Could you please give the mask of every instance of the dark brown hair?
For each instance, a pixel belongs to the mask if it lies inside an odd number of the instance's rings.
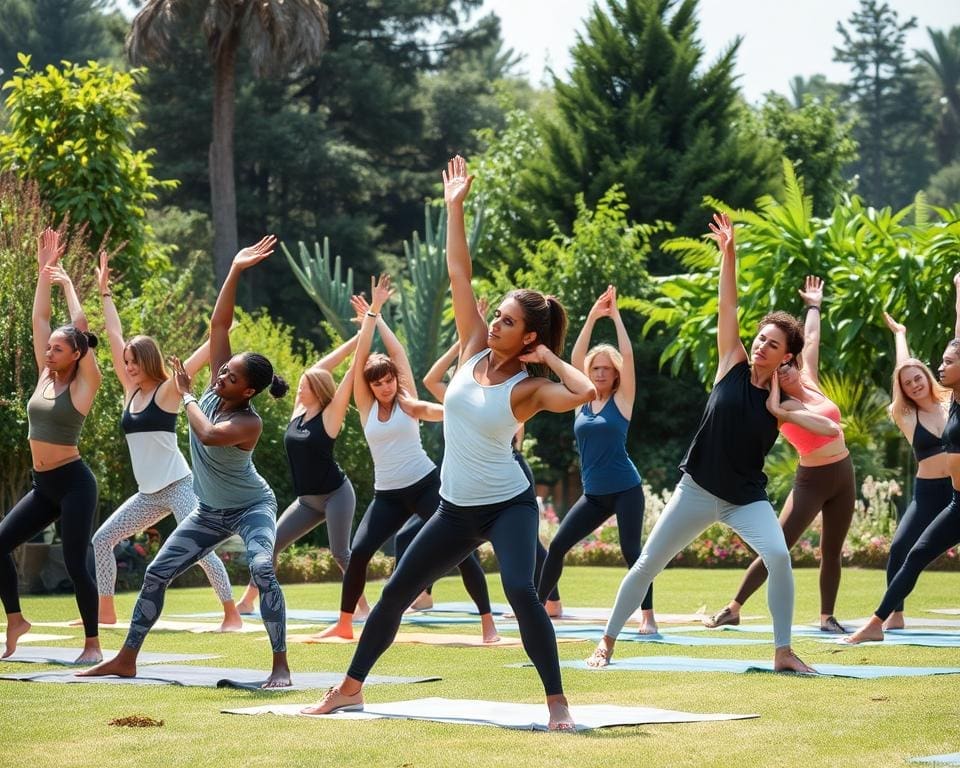
[[[537,291],[528,289],[517,289],[509,293],[505,298],[511,298],[517,301],[521,308],[526,332],[536,332],[537,339],[525,348],[524,352],[531,351],[537,344],[544,344],[557,355],[562,357],[567,326],[567,315],[564,307],[555,296],[543,294]]]
[[[765,325],[774,325],[783,332],[786,338],[787,351],[793,355],[789,363],[799,368],[800,364],[799,356],[803,349],[804,344],[803,325],[799,319],[787,312],[778,310],[767,314],[761,320],[757,328],[758,333]]]

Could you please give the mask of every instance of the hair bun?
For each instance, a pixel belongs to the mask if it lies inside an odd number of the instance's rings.
[[[269,391],[273,398],[278,399],[284,396],[289,391],[289,385],[283,378],[275,374],[274,373]]]
[[[95,334],[88,332],[83,332],[86,338],[90,349],[95,349],[98,345],[99,341],[97,336]]]

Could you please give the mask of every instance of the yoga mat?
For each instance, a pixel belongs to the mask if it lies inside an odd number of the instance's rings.
[[[950,615],[960,615],[960,608],[943,608],[941,609],[929,609],[925,612],[932,613]]]
[[[181,631],[195,633],[242,634],[254,634],[267,631],[262,624],[245,621],[241,628],[221,633],[219,631],[219,624],[208,622],[189,622],[167,619],[159,619],[150,630],[153,631]],[[106,629],[129,630],[130,622],[126,621],[119,621],[113,624],[101,624],[99,628]],[[53,627],[65,627],[72,626],[70,622],[34,622],[34,626]],[[287,624],[287,630],[310,628],[307,624],[295,625]],[[222,617],[222,613],[217,615]]]
[[[469,601],[438,602],[431,608],[420,613],[434,612],[435,613],[464,613],[474,615],[478,615],[478,610],[475,604]],[[511,607],[507,604],[494,603],[490,605],[492,615],[501,615],[510,611]]]
[[[138,676],[133,678],[111,677],[79,677],[69,672],[49,672],[0,675],[0,679],[68,684],[79,683],[99,683],[103,684],[150,685],[166,684],[190,687],[237,688],[257,691],[269,674],[263,670],[237,668],[176,665],[155,665],[146,670],[139,670]],[[263,689],[270,691],[311,690],[326,689],[343,681],[343,672],[294,672],[292,674],[293,686],[276,689]],[[375,675],[367,678],[366,684],[402,684],[435,681],[440,677],[396,677]]]
[[[553,619],[556,621],[604,621],[610,618],[611,609],[602,607],[565,607],[561,616]],[[463,613],[477,616],[477,608],[471,601],[445,602],[435,604],[432,608],[420,613]],[[703,614],[694,613],[692,614],[656,614],[657,621],[666,624],[685,624],[691,622],[698,622],[703,618]],[[496,603],[491,606],[493,615],[511,614],[512,609],[509,605]],[[637,611],[628,622],[639,622],[641,618],[641,612]],[[744,616],[741,620],[749,620],[763,618],[760,616]]]
[[[666,633],[659,633],[646,635],[631,631],[623,631],[619,637],[620,641],[640,642],[687,646],[723,646],[768,644],[770,640],[755,638],[706,637],[694,634],[690,635]],[[555,627],[555,633],[559,641],[571,639],[599,641],[604,634],[605,626],[578,626],[564,625]],[[512,628],[505,626],[504,631]]]
[[[393,643],[426,644],[436,646],[459,647],[494,648],[508,648],[523,647],[520,638],[501,636],[499,641],[492,643],[484,643],[480,635],[436,633],[429,633],[399,632]],[[287,636],[288,641],[296,643],[311,644],[347,644],[356,642],[356,638],[349,640],[337,637],[323,638],[316,638],[311,635],[303,635],[293,634]],[[557,637],[557,642],[578,642],[581,638],[574,637],[568,638]]]
[[[56,634],[47,634],[35,633],[31,631],[19,638],[17,644],[43,642],[69,640],[73,640],[76,636]]]
[[[726,625],[715,628],[710,628],[703,626],[685,626],[672,628],[672,632],[676,633],[721,632],[729,632],[763,634],[772,634],[774,630],[772,624],[744,625]],[[807,625],[792,625],[791,634],[795,636],[818,638],[844,637],[842,635],[836,635],[819,630],[819,625],[815,626]]]
[[[773,661],[678,657],[669,656],[620,658],[614,657],[610,666],[598,669],[589,668],[583,660],[561,661],[561,667],[603,672],[608,671],[693,672],[728,672],[732,673],[773,672]],[[953,674],[960,674],[960,667],[909,667],[825,664],[815,664],[817,674],[808,677],[822,676],[865,679],[873,679],[889,677],[908,677]],[[524,667],[527,663],[508,666]]]
[[[907,629],[924,628],[960,629],[960,621],[959,619],[906,617],[905,622]],[[848,623],[852,626],[857,627],[862,626],[869,622],[872,617],[865,617],[852,620]]]
[[[905,645],[936,648],[960,648],[960,634],[955,633],[913,630],[891,630],[884,632],[884,641],[867,641],[853,645],[844,643],[842,637],[836,636],[829,638],[821,638],[819,642],[850,647],[873,646],[901,646]]]
[[[34,646],[24,648],[18,647],[12,656],[2,659],[3,662],[40,663],[74,665],[74,660],[80,655],[81,649],[73,648]],[[219,655],[180,653],[142,652],[138,658],[138,664],[162,664],[180,661],[193,661],[217,659]],[[105,659],[109,659],[116,655],[117,651],[109,650],[102,650]],[[81,666],[93,666],[91,663]]]
[[[363,712],[357,714],[394,719],[410,719],[469,725],[485,725],[520,730],[547,730],[548,712],[545,704],[525,704],[506,702],[449,699],[436,697],[379,704],[367,703]],[[759,717],[754,714],[699,714],[643,707],[628,707],[612,705],[577,705],[570,707],[578,731],[607,727],[667,723],[679,723],[749,719]],[[332,719],[341,718],[350,713],[327,715],[301,715],[298,710],[305,705],[279,705],[220,710],[225,713],[248,715],[271,714]]]
[[[480,622],[478,614],[461,616],[431,615],[420,612],[410,612],[403,615],[402,622],[419,625],[471,624]],[[339,621],[339,612],[327,610],[287,609],[286,614],[287,620],[308,623],[331,624]],[[172,618],[179,619],[193,619],[216,618],[222,617],[222,613],[214,612],[191,614],[171,614]],[[259,620],[259,613],[243,614],[245,620],[250,619]],[[358,625],[363,623],[365,619],[356,619],[353,623]]]
[[[956,753],[910,758],[908,762],[917,763],[927,763],[951,765],[960,765],[960,751]]]

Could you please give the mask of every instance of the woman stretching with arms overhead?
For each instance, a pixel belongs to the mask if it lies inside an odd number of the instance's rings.
[[[792,489],[784,505],[780,520],[787,546],[792,547],[820,512],[822,519],[822,530],[820,542],[820,627],[822,631],[841,634],[847,633],[833,615],[841,577],[843,544],[852,520],[856,496],[854,470],[842,431],[834,436],[817,434],[791,422],[782,422],[780,431],[801,456]],[[802,354],[781,365],[777,371],[781,391],[813,413],[821,414],[839,425],[841,416],[839,409],[821,390],[819,376],[819,361],[823,283],[820,278],[808,276],[800,294],[807,307]],[[733,601],[703,624],[711,628],[739,624],[741,606],[767,579],[767,571],[762,560],[758,557],[750,564]]]
[[[352,621],[358,598],[365,587],[367,565],[377,550],[412,517],[428,519],[435,513],[440,501],[440,477],[436,467],[423,449],[420,436],[420,420],[439,421],[443,416],[443,407],[416,399],[415,383],[405,350],[383,319],[380,311],[391,295],[389,278],[383,275],[373,287],[370,307],[359,295],[352,300],[363,321],[353,364],[362,374],[354,377],[354,395],[364,432],[373,457],[375,474],[375,495],[358,528],[353,543],[353,556],[344,577],[339,622],[321,633],[320,637],[353,637]],[[485,576],[478,559],[468,558],[459,565],[464,584],[478,607],[484,643],[499,640],[493,620]],[[375,327],[379,330],[388,354],[369,355]]]
[[[279,398],[287,392],[287,384],[273,373],[272,364],[263,356],[249,351],[232,356],[229,335],[240,274],[272,253],[276,240],[270,236],[238,253],[220,290],[210,323],[211,382],[199,401],[192,395],[190,378],[180,360],[171,360],[190,426],[190,442],[195,491],[200,505],[172,532],[148,567],[134,611],[126,641],[116,657],[79,674],[83,676],[117,675],[124,677],[136,676],[136,660],[145,637],[161,614],[166,589],[171,581],[235,533],[243,539],[251,574],[260,591],[261,614],[273,651],[272,672],[262,687],[283,687],[291,685],[285,645],[285,603],[273,569],[276,503],[272,490],[253,465],[252,455],[262,431],[262,421],[249,401],[268,386],[272,396]]]
[[[138,492],[125,501],[100,527],[93,536],[100,624],[115,624],[117,620],[114,599],[117,572],[114,548],[119,542],[152,526],[172,512],[178,525],[198,506],[191,471],[177,445],[176,424],[180,404],[180,395],[163,362],[163,357],[155,339],[138,334],[128,341],[124,339],[121,321],[112,297],[107,253],[101,252],[97,276],[114,370],[124,390],[125,408],[120,422],[127,441]],[[242,620],[233,599],[230,581],[224,563],[211,551],[199,562],[224,608],[223,632],[242,627]],[[209,344],[205,342],[184,363],[184,368],[191,377],[209,362]]]
[[[616,515],[621,552],[629,569],[640,555],[645,501],[639,473],[626,452],[626,439],[632,413],[636,388],[633,352],[630,340],[617,307],[615,289],[612,285],[595,301],[571,352],[571,364],[589,377],[597,392],[596,399],[577,410],[574,425],[579,454],[583,494],[568,511],[549,547],[538,589],[541,599],[545,602],[560,578],[566,553],[611,516]],[[594,326],[600,317],[611,317],[617,333],[617,346],[602,343],[588,350]],[[651,585],[641,602],[642,618],[639,629],[642,634],[657,633]]]
[[[19,601],[18,578],[12,552],[59,518],[65,567],[72,581],[85,633],[85,643],[77,663],[97,663],[102,657],[98,636],[97,587],[87,568],[86,559],[97,508],[97,481],[81,458],[77,447],[85,418],[91,407],[102,380],[92,348],[96,346],[96,337],[88,334],[86,318],[71,280],[58,262],[65,248],[57,232],[47,228],[39,237],[37,254],[39,270],[32,314],[34,352],[39,374],[37,385],[27,405],[28,435],[32,459],[32,488],[0,521],[0,595],[7,618],[5,658],[14,654],[18,639],[30,630],[30,623],[23,617]],[[51,331],[51,286],[62,286],[72,324]]]
[[[893,578],[888,577],[888,587],[879,606],[869,621],[852,635],[844,640],[852,644],[868,641],[882,641],[884,637],[884,623],[897,611],[902,610],[903,602],[913,590],[923,570],[938,557],[960,542],[960,272],[953,278],[957,294],[954,338],[946,345],[938,371],[940,383],[952,391],[948,417],[942,434],[952,486],[952,498],[941,511],[922,531],[904,558]]]
[[[541,410],[565,412],[595,398],[595,390],[584,375],[560,359],[566,323],[566,312],[557,300],[529,290],[514,290],[500,303],[488,328],[478,311],[471,283],[472,267],[465,234],[463,206],[473,180],[467,173],[465,161],[460,156],[450,161],[443,179],[448,216],[447,255],[456,325],[461,347],[461,363],[446,393],[444,405],[445,454],[441,472],[441,506],[409,546],[368,619],[345,679],[306,713],[322,714],[344,708],[361,708],[363,680],[397,634],[403,611],[423,588],[465,558],[484,540],[491,542],[499,562],[504,591],[518,619],[523,645],[538,671],[545,690],[551,729],[566,730],[573,727],[561,680],[555,633],[533,583],[538,514],[534,491],[512,454],[511,441],[520,425]],[[543,367],[560,378],[559,382],[526,373],[525,365]]]
[[[733,225],[727,215],[715,215],[710,229],[721,250],[717,341],[719,360],[714,384],[697,432],[680,467],[684,474],[649,537],[641,555],[622,582],[603,638],[587,663],[595,668],[608,665],[619,632],[639,605],[655,576],[661,572],[673,557],[710,525],[720,521],[734,529],[763,559],[769,573],[768,602],[773,615],[776,671],[812,671],[793,653],[790,644],[794,589],[789,550],[765,490],[764,459],[776,440],[779,422],[791,421],[819,434],[838,435],[838,426],[824,417],[804,411],[799,403],[788,401],[781,404],[776,369],[799,354],[804,346],[800,321],[784,312],[775,312],[762,319],[749,358],[740,337],[737,315],[736,261]]]

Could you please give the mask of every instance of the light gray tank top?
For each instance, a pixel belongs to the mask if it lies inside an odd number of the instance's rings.
[[[200,502],[213,509],[232,509],[248,507],[266,498],[272,497],[273,493],[266,481],[258,473],[252,461],[253,452],[234,446],[206,446],[200,442],[191,429],[190,440],[194,490]],[[211,422],[221,399],[209,388],[198,401],[201,409]],[[251,404],[250,411],[256,413]]]
[[[520,425],[513,415],[510,400],[513,387],[529,375],[523,370],[500,384],[483,386],[475,382],[474,371],[476,364],[491,352],[486,348],[472,357],[459,368],[451,380],[445,395],[443,428],[445,452],[441,468],[441,496],[456,505],[474,506],[498,503],[515,497],[529,487],[529,482],[512,452],[512,439]]]
[[[435,469],[435,465],[422,447],[419,421],[409,416],[395,402],[388,421],[382,423],[378,418],[378,405],[374,403],[363,426],[364,432],[374,462],[375,490],[392,490],[403,489],[416,483]]]

